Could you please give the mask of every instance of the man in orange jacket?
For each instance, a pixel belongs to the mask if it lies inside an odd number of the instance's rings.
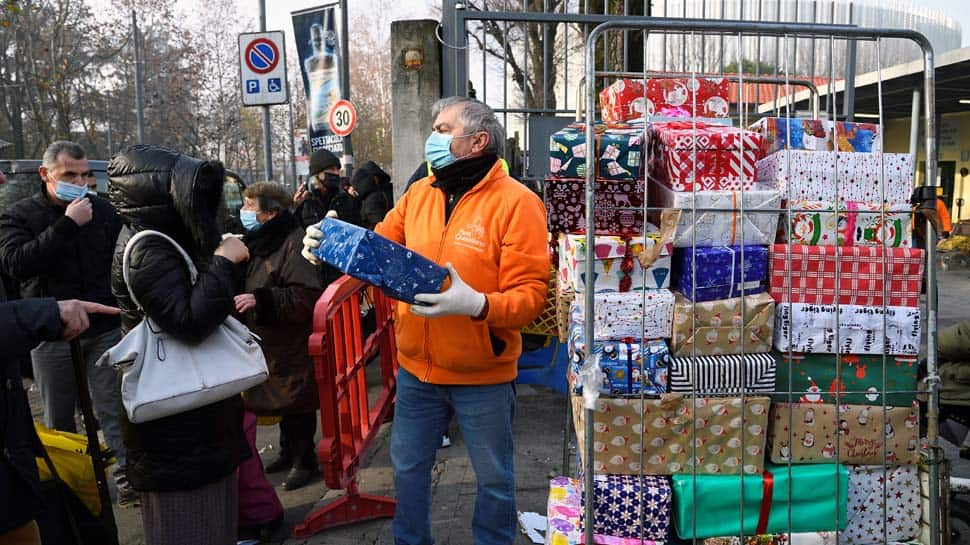
[[[451,283],[443,293],[417,295],[418,305],[398,304],[396,328],[399,367],[391,452],[398,503],[393,524],[395,545],[432,545],[430,517],[431,474],[439,442],[453,410],[477,475],[477,496],[472,527],[475,545],[511,545],[516,537],[515,481],[513,467],[512,419],[515,399],[514,382],[521,349],[520,329],[538,316],[544,303],[549,266],[545,209],[538,197],[504,171],[497,152],[505,132],[490,107],[476,100],[452,96],[434,105],[439,112],[424,150],[433,173],[412,185],[374,231],[448,267]],[[321,230],[309,226],[303,256],[315,261],[309,250],[323,243]]]

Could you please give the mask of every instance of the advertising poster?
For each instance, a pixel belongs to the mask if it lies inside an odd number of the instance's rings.
[[[308,141],[312,151],[323,148],[327,149],[339,156],[343,155],[343,138],[334,134],[329,125],[328,114],[332,105],[341,98],[341,64],[343,60],[339,47],[338,21],[339,9],[336,3],[291,13],[294,33],[307,102],[308,121]]]

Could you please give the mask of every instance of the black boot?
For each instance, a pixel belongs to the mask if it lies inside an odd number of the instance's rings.
[[[291,491],[301,488],[304,486],[319,473],[318,467],[305,467],[301,464],[296,464],[291,469],[282,485],[283,489]]]
[[[264,470],[266,474],[272,474],[281,472],[293,467],[293,459],[289,456],[283,453],[271,462],[265,466]]]

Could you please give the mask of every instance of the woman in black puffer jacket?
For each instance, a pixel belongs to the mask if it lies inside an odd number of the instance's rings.
[[[161,147],[132,145],[113,157],[109,165],[109,197],[125,225],[118,239],[112,271],[112,289],[122,310],[123,327],[126,332],[140,321],[143,315],[130,298],[121,267],[124,247],[133,234],[146,228],[162,232],[176,240],[194,261],[200,274],[194,286],[190,282],[188,269],[177,249],[161,237],[146,237],[132,248],[129,275],[130,286],[145,313],[165,332],[187,342],[199,342],[213,332],[232,311],[236,282],[242,271],[237,264],[248,260],[248,251],[238,239],[231,237],[221,244],[216,219],[222,196],[224,170],[220,163],[198,160]],[[243,431],[243,404],[239,395],[198,409],[139,424],[130,423],[122,412],[122,434],[129,452],[127,476],[134,488],[142,492],[142,515],[147,545],[236,544],[237,496],[236,470],[241,460],[251,455]]]
[[[373,229],[376,224],[381,222],[393,206],[393,191],[391,183],[391,177],[373,161],[367,161],[355,172],[349,184],[353,190],[352,195],[357,198],[360,204],[360,225],[368,229]]]

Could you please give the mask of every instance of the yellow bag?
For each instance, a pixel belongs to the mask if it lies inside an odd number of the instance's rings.
[[[100,499],[91,458],[87,453],[87,437],[78,434],[52,430],[35,421],[34,425],[38,435],[56,469],[59,476],[72,490],[95,517],[100,515]],[[42,481],[51,480],[52,476],[46,463],[43,458],[36,458],[40,479]],[[116,462],[114,458],[104,460],[106,469]],[[101,448],[103,453],[109,449],[102,443]]]

